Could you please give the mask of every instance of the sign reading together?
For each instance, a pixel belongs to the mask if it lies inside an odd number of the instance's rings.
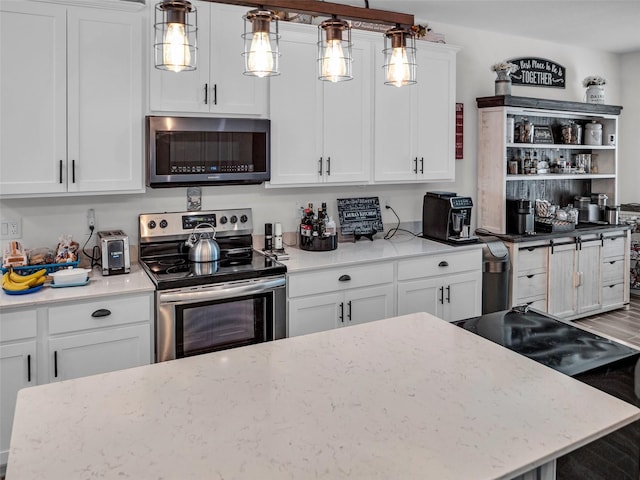
[[[537,86],[559,88],[566,88],[565,80],[566,74],[566,68],[552,61],[546,59],[530,57],[525,57],[507,60],[512,63],[518,66],[518,70],[511,74],[512,84],[517,85]]]

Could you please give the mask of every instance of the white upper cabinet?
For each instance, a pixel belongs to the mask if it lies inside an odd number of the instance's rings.
[[[374,179],[376,183],[403,183],[433,181],[455,181],[455,109],[456,87],[456,55],[458,48],[418,40],[416,55],[417,69],[417,81],[415,85],[398,88],[384,85],[383,55],[376,55],[375,112],[375,162]],[[376,47],[382,50],[382,43]]]
[[[370,42],[359,38],[355,31],[353,37],[353,80],[335,83],[318,80],[317,68],[317,30],[307,25],[280,25],[282,36],[280,41],[281,59],[281,75],[271,79],[270,98],[272,153],[271,185],[302,185],[361,184],[370,182],[372,116],[371,102],[372,98],[371,87],[372,78]]]
[[[151,3],[148,8],[150,37],[149,62],[150,102],[149,107],[151,111],[195,113],[209,113],[225,115],[261,116],[266,117],[268,113],[268,93],[269,79],[244,75],[243,40],[244,24],[243,17],[250,8],[216,4],[203,1],[191,1],[197,10],[198,27],[197,36],[197,69],[190,71],[174,72],[156,69],[154,65],[153,45],[154,41],[154,7],[156,2]]]
[[[39,2],[21,2],[3,1],[0,7],[0,53],[1,79],[0,86],[1,114],[0,148],[1,187],[3,195],[30,195],[72,192],[101,193],[142,191],[142,160],[143,112],[140,92],[142,87],[141,48],[142,17],[139,13],[91,8],[70,7]]]

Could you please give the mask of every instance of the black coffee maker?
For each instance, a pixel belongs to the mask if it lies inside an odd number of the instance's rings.
[[[523,235],[534,232],[534,217],[532,209],[533,205],[531,201],[527,199],[506,199],[506,230],[508,234]]]
[[[455,192],[434,191],[425,193],[423,204],[423,237],[455,244],[477,242],[479,238],[470,234],[470,223],[473,203],[471,197],[459,196]]]

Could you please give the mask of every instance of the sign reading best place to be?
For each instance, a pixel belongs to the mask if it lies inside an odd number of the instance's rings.
[[[546,59],[530,57],[509,59],[508,62],[513,63],[519,67],[517,71],[511,74],[512,84],[517,85],[538,86],[558,88],[565,88],[566,68],[552,61]]]

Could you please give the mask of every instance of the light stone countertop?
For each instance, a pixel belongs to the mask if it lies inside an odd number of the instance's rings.
[[[8,463],[7,480],[57,478],[151,479],[349,479],[503,479],[526,472],[640,418],[640,409],[428,314],[421,313],[151,365],[24,389],[19,392]]]
[[[100,268],[93,268],[89,275],[89,281],[87,285],[74,287],[52,288],[48,282],[40,291],[22,295],[10,295],[0,291],[0,310],[16,307],[37,307],[43,304],[51,304],[59,302],[87,299],[104,296],[145,292],[153,292],[156,288],[150,279],[137,262],[132,261],[130,273],[108,276],[102,276]]]
[[[372,241],[365,239],[361,239],[354,243],[350,242],[338,243],[337,249],[323,252],[311,251],[306,251],[296,247],[285,247],[285,251],[289,254],[290,258],[280,262],[287,266],[288,273],[292,273],[317,269],[352,265],[369,262],[384,261],[389,261],[419,256],[452,253],[471,250],[477,250],[482,248],[482,243],[469,244],[454,246],[405,234],[398,234],[389,240],[379,239]]]

